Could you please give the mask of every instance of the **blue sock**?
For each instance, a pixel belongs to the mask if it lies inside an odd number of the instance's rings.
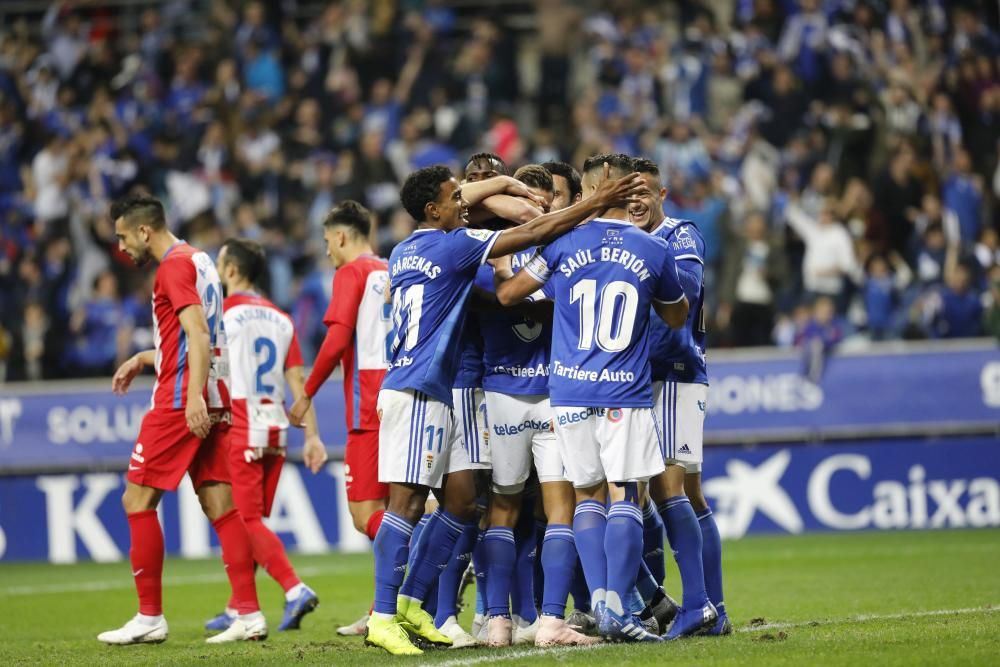
[[[709,599],[717,609],[721,617],[725,612],[722,579],[721,538],[711,509],[707,509],[697,514],[703,539],[702,548],[702,558],[706,588]]]
[[[546,615],[564,618],[565,610],[570,587],[575,574],[577,559],[576,547],[572,529],[569,525],[549,524],[544,533],[544,542],[541,557],[541,566],[545,571],[542,613]]]
[[[690,502],[686,496],[681,495],[669,498],[658,507],[666,528],[666,534],[678,566],[683,589],[683,597],[682,608],[687,609],[696,609],[702,607],[707,599],[702,558],[702,533]]]
[[[504,527],[493,527],[487,529],[483,543],[486,554],[487,580],[487,597],[488,605],[487,610],[489,616],[510,616],[509,600],[516,557],[516,549],[513,529]]]
[[[653,502],[648,500],[643,510],[643,558],[650,574],[658,586],[663,586],[665,578],[664,539],[664,526]]]
[[[574,512],[573,529],[575,542],[585,575],[591,599],[591,605],[604,601],[607,588],[607,564],[605,548],[605,535],[607,523],[607,510],[603,504],[595,500],[586,500],[579,502]]]
[[[629,606],[629,600],[636,582],[636,575],[639,563],[642,559],[642,512],[634,502],[620,501],[612,504],[607,516],[607,524],[605,538],[605,548],[607,560],[607,603],[608,609],[620,615],[625,613]]]
[[[415,562],[413,569],[408,573],[401,590],[402,594],[421,602],[427,601],[430,590],[449,560],[459,537],[468,523],[464,522],[442,509],[438,509],[427,524],[419,544],[422,552]]]
[[[514,533],[516,552],[516,560],[513,585],[511,591],[511,608],[513,613],[530,624],[537,618],[537,610],[535,605],[534,582],[534,568],[537,558],[534,511],[534,504],[533,499],[527,504],[522,506],[521,514],[514,529]]]
[[[636,581],[637,592],[648,605],[655,594],[660,588],[644,560],[641,559],[639,565]]]
[[[485,541],[486,530],[480,530],[475,544],[473,548],[473,563],[476,580],[476,613],[482,615],[486,615],[488,610],[487,591],[487,562],[485,546]]]
[[[536,609],[541,609],[544,603],[544,596],[545,584],[543,562],[543,550],[545,535],[547,528],[547,521],[535,518],[535,556],[533,570],[533,589]]]
[[[449,616],[457,616],[458,595],[462,580],[472,555],[472,551],[479,533],[478,524],[474,523],[465,528],[455,545],[455,549],[450,560],[440,576],[438,583],[437,607],[435,615],[435,623],[437,627],[442,626]]]
[[[413,528],[413,532],[409,544],[409,555],[407,565],[408,572],[413,569],[418,553],[418,547],[420,538],[427,524],[434,514],[423,514]]]
[[[573,570],[573,577],[570,583],[570,592],[573,598],[574,609],[587,613],[591,611],[589,590],[581,562],[578,555]]]
[[[375,596],[373,608],[375,612],[386,614],[395,614],[397,595],[402,582],[409,549],[409,542],[414,528],[403,517],[386,511],[373,543],[375,563]]]
[[[633,587],[627,599],[626,612],[630,615],[640,615],[645,608],[646,604],[642,596],[637,588]]]

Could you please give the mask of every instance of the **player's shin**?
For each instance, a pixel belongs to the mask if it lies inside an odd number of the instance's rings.
[[[131,547],[129,552],[132,570],[139,601],[139,613],[145,616],[162,616],[162,575],[164,556],[164,541],[156,510],[152,509],[128,514]]]
[[[721,552],[722,548],[720,534],[710,507],[697,514],[702,536],[702,558],[706,588],[709,599],[716,608],[720,617],[725,614],[723,591],[723,577]]]
[[[664,543],[664,527],[661,519],[652,500],[647,495],[643,509],[643,559],[649,572],[657,586],[663,586],[665,578]]]
[[[636,580],[637,567],[642,557],[642,517],[640,508],[632,501],[626,500],[613,503],[608,513],[605,537],[605,549],[607,560],[607,588],[606,603],[609,610],[619,615],[624,615]]]
[[[514,529],[514,535],[516,551],[515,581],[511,591],[512,612],[522,624],[532,624],[537,618],[537,611],[535,605],[534,582],[534,567],[537,556],[535,533],[534,500],[531,496],[523,498],[521,511]]]
[[[459,589],[473,551],[479,532],[478,524],[472,524],[465,527],[460,535],[451,558],[439,578],[437,608],[435,615],[435,625],[440,628],[450,616],[457,616]]]
[[[552,524],[546,527],[541,557],[541,565],[545,572],[542,611],[544,615],[563,618],[570,586],[576,570],[577,552],[572,529],[569,525]]]
[[[227,573],[232,589],[237,611],[240,615],[251,614],[260,611],[254,576],[254,560],[250,537],[246,527],[236,510],[232,509],[212,522],[218,536]]]
[[[574,538],[585,575],[591,599],[591,606],[603,603],[607,586],[607,566],[605,548],[605,536],[607,520],[605,504],[591,498],[578,503],[575,511],[573,525]]]
[[[397,610],[397,597],[405,573],[410,540],[414,529],[402,516],[386,511],[378,532],[373,543],[375,564],[375,597],[373,609],[374,614],[395,615]]]
[[[516,559],[516,549],[514,536],[511,528],[498,526],[487,529],[483,541],[483,547],[488,575],[486,582],[487,615],[491,617],[496,616],[510,616],[510,610],[508,604]]]
[[[658,509],[664,521],[667,537],[679,569],[683,590],[683,599],[682,608],[687,609],[697,609],[707,601],[702,555],[702,532],[690,502],[686,496],[672,496],[659,505]]]
[[[253,557],[282,588],[286,593],[302,582],[299,578],[288,558],[281,540],[258,518],[251,518],[244,521],[250,537],[253,550]]]
[[[464,522],[447,511],[439,508],[428,522],[420,539],[417,557],[413,559],[413,567],[407,576],[399,593],[413,600],[423,602],[442,569],[447,563],[462,532],[470,522]]]

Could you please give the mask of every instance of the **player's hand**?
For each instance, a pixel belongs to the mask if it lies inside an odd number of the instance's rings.
[[[639,201],[639,197],[647,186],[637,171],[618,179],[610,179],[610,167],[607,162],[603,164],[603,180],[598,186],[594,196],[602,203],[602,208],[621,207]]]
[[[306,438],[304,445],[303,456],[304,462],[307,468],[315,474],[319,472],[328,459],[326,449],[319,436],[312,436]]]
[[[530,200],[536,207],[543,208],[545,205],[545,199],[541,196],[532,192],[530,188],[523,183],[512,178],[508,177],[509,179],[504,193],[513,196],[520,197]]]
[[[207,437],[211,428],[211,423],[209,418],[207,406],[203,396],[199,395],[193,399],[189,397],[185,411],[186,422],[189,429],[198,438],[203,439]]]
[[[294,427],[300,428],[304,427],[305,416],[308,412],[311,406],[311,397],[303,395],[293,403],[288,413],[290,425]]]
[[[113,393],[120,396],[126,394],[134,378],[139,375],[143,369],[143,364],[138,355],[134,355],[119,366],[112,379],[112,389]]]

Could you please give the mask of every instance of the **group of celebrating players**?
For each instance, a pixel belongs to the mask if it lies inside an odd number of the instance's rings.
[[[663,217],[664,190],[655,163],[621,154],[593,156],[581,172],[562,162],[523,166],[510,176],[498,155],[472,155],[460,183],[444,165],[419,169],[406,179],[399,198],[418,226],[384,261],[371,251],[369,212],[352,200],[337,205],[323,222],[328,255],[336,268],[324,342],[306,381],[291,319],[254,290],[266,262],[259,243],[227,239],[215,262],[168,232],[161,203],[146,196],[117,202],[111,212],[120,246],[136,263],[159,261],[153,295],[156,349],[135,355],[116,372],[112,388],[120,394],[146,365],[156,366],[157,382],[130,461],[124,502],[131,533],[131,560],[140,612],[121,628],[98,635],[105,643],[163,642],[168,631],[161,604],[163,540],[156,510],[160,496],[188,474],[217,533],[233,594],[224,612],[207,623],[211,643],[265,638],[268,630],[257,599],[253,570],[260,564],[286,591],[281,630],[294,629],[318,603],[317,594],[298,578],[278,538],[265,525],[284,458],[288,426],[305,427],[304,463],[315,473],[327,460],[311,399],[338,364],[342,364],[348,440],[345,453],[347,495],[354,526],[374,541],[375,593],[370,614],[337,632],[357,635],[395,655],[415,655],[432,646],[585,645],[601,641],[652,642],[732,632],[722,598],[721,538],[701,489],[702,433],[708,394],[702,305],[704,241],[693,223]],[[467,570],[476,576],[476,612],[471,634],[458,625],[457,610]],[[665,591],[664,532],[677,561],[683,593],[679,606]],[[295,401],[285,412],[284,383]],[[564,616],[572,593],[573,613]]]

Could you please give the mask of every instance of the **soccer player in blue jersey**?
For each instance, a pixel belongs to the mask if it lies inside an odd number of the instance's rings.
[[[683,327],[669,328],[651,317],[649,335],[650,359],[654,396],[654,411],[662,433],[666,471],[650,483],[650,494],[662,519],[681,574],[684,595],[681,609],[667,633],[668,640],[686,636],[708,628],[708,634],[729,634],[733,630],[725,611],[722,589],[721,544],[719,532],[701,489],[701,468],[703,460],[703,435],[708,383],[705,349],[706,337],[704,314],[703,272],[705,247],[702,235],[691,221],[666,218],[662,212],[665,193],[657,165],[650,160],[638,159],[634,164],[646,184],[643,196],[629,207],[630,221],[643,230],[664,240],[676,264],[679,278],[690,305],[690,313]],[[714,605],[717,619],[711,612]],[[664,565],[660,554],[659,565]]]
[[[390,283],[394,334],[388,344],[389,367],[378,400],[380,419],[379,481],[390,484],[389,505],[374,543],[376,588],[374,610],[368,622],[366,642],[398,655],[421,654],[409,635],[440,645],[450,645],[452,640],[438,631],[422,604],[441,567],[446,564],[462,531],[475,520],[476,507],[473,476],[465,450],[453,446],[454,421],[452,391],[458,360],[457,339],[464,323],[466,306],[478,268],[487,258],[502,256],[553,240],[593,213],[614,204],[622,206],[642,184],[633,174],[603,182],[595,195],[597,202],[583,202],[566,210],[543,215],[529,223],[502,232],[466,229],[469,203],[502,192],[535,198],[521,183],[501,176],[461,187],[448,168],[440,165],[417,170],[406,179],[400,194],[404,209],[419,222],[417,230],[394,249],[389,261]],[[404,582],[410,536],[432,487],[442,505],[428,523]]]
[[[571,526],[575,501],[571,485],[566,481],[552,422],[552,412],[548,397],[549,351],[551,336],[551,309],[544,318],[531,318],[509,309],[478,312],[484,343],[484,385],[493,459],[493,491],[484,543],[486,554],[489,609],[488,644],[495,647],[531,641],[540,646],[593,644],[598,640],[575,631],[565,623],[564,614],[570,583],[575,572],[576,552]],[[536,470],[548,523],[541,553],[542,567],[545,571],[541,620],[536,615],[530,559],[522,554],[536,550],[534,517],[530,505],[521,502],[533,463]],[[545,198],[549,206],[553,197],[553,176],[541,165],[525,165],[513,175]],[[534,256],[534,247],[510,256],[512,271],[518,271]],[[477,277],[477,285],[493,291],[493,271],[487,266]],[[533,301],[547,301],[547,296],[540,291],[528,298]],[[512,616],[508,601],[512,597],[516,603]]]
[[[540,250],[522,270],[514,275],[508,267],[496,268],[497,299],[504,305],[517,303],[550,281],[556,306],[553,326],[549,391],[559,446],[567,475],[576,488],[577,502],[572,530],[590,589],[602,636],[619,641],[660,641],[660,637],[643,629],[636,618],[626,612],[625,603],[632,592],[642,556],[642,515],[638,504],[647,481],[665,469],[653,417],[647,337],[651,308],[670,325],[680,327],[687,317],[688,304],[677,278],[676,267],[663,241],[642,232],[629,223],[626,207],[608,207],[596,218],[580,226]],[[601,184],[603,163],[609,165],[613,176],[631,172],[632,159],[622,154],[589,157],[583,168],[584,203]],[[607,493],[613,504],[606,510]]]

